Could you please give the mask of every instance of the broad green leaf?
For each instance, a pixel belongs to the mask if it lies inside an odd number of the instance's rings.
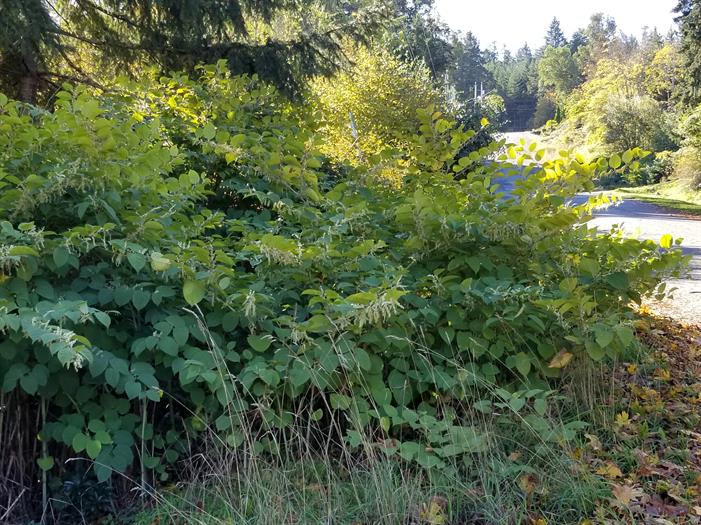
[[[615,154],[611,156],[609,160],[609,164],[612,169],[619,169],[622,163],[621,158],[618,154]]]
[[[144,256],[139,253],[131,252],[127,255],[127,259],[132,267],[138,272],[143,269],[146,264],[146,260]]]
[[[515,360],[515,364],[517,369],[522,375],[527,376],[530,371],[531,367],[531,361],[528,355],[523,352],[520,352],[514,356]]]
[[[102,449],[102,443],[98,440],[88,440],[86,443],[85,450],[90,459],[96,460]]]
[[[125,392],[130,400],[139,397],[141,393],[141,386],[138,382],[130,381],[125,384]]]
[[[74,451],[78,453],[82,452],[86,447],[89,441],[91,441],[89,437],[81,432],[77,432],[74,436],[71,444]]]
[[[8,250],[8,255],[13,256],[38,256],[39,254],[35,249],[29,246],[14,246]]]
[[[267,336],[248,335],[247,340],[248,344],[256,351],[261,353],[268,349],[272,342],[272,337]]]
[[[52,469],[55,463],[54,458],[51,456],[47,456],[45,457],[39,458],[37,459],[37,463],[39,467],[42,471],[46,472]]]
[[[159,272],[166,271],[170,268],[172,263],[169,259],[165,257],[159,252],[152,252],[150,256],[150,264],[153,271]]]
[[[69,259],[70,254],[66,248],[62,246],[58,246],[60,247],[55,248],[53,252],[53,260],[57,268],[61,268],[67,264]]]
[[[137,310],[141,310],[146,307],[149,302],[151,297],[151,293],[145,290],[138,289],[133,291],[132,298],[131,297],[132,303]]]
[[[191,280],[186,280],[183,286],[183,295],[187,303],[191,305],[195,305],[199,303],[204,297],[206,292],[206,285],[203,281]]]

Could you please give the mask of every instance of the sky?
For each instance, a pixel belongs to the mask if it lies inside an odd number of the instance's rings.
[[[479,40],[482,47],[486,47],[495,41],[500,51],[504,45],[514,52],[526,42],[533,49],[544,45],[544,36],[553,17],[557,17],[567,38],[580,27],[586,26],[591,15],[599,11],[614,18],[620,30],[628,34],[639,36],[643,27],[656,28],[664,36],[674,24],[672,10],[676,5],[678,0],[494,0],[490,1],[466,0],[435,0],[435,8],[442,21],[457,31],[472,31]]]

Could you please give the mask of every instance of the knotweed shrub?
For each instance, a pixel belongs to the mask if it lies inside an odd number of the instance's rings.
[[[598,235],[587,226],[594,202],[572,207],[563,204],[610,164],[569,157],[526,167],[509,195],[499,189],[504,166],[484,159],[500,146],[496,144],[455,160],[456,154],[475,132],[460,129],[432,110],[418,111],[419,127],[407,148],[385,152],[333,184],[328,179],[311,115],[254,78],[226,76],[224,66],[211,66],[196,81],[180,75],[117,88],[112,95],[94,95],[81,88],[64,88],[52,113],[0,99],[0,330],[0,376],[3,393],[23,392],[26,407],[36,406],[41,428],[33,460],[51,476],[62,477],[68,457],[88,458],[98,481],[108,481],[115,472],[137,479],[146,487],[171,477],[180,458],[197,452],[197,437],[206,427],[215,429],[223,442],[251,453],[276,452],[289,434],[303,428],[311,441],[334,435],[352,447],[381,442],[385,452],[429,469],[482,449],[485,439],[466,421],[462,408],[527,411],[545,440],[563,437],[544,420],[549,383],[573,355],[595,360],[612,357],[634,343],[628,304],[651,292],[683,259],[666,236],[661,244],[626,239],[614,231]],[[399,188],[373,187],[374,173],[385,169],[402,175]],[[544,153],[510,146],[503,160],[521,164]],[[496,388],[503,403],[490,408],[479,392]],[[619,157],[609,167],[622,170]]]

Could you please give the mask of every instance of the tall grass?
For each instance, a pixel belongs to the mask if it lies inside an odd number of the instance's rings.
[[[326,397],[310,390],[287,416],[294,422],[282,429],[267,425],[254,412],[236,412],[240,393],[232,396],[229,426],[241,429],[241,438],[232,444],[221,431],[209,426],[201,449],[179,465],[183,482],[152,492],[153,506],[137,516],[138,525],[157,523],[278,525],[283,524],[375,524],[382,525],[521,524],[541,516],[559,524],[575,524],[592,515],[596,500],[606,493],[605,483],[578,466],[571,421],[609,419],[604,401],[612,394],[605,370],[583,361],[571,367],[573,372],[559,384],[567,396],[552,396],[546,416],[549,431],[531,423],[529,406],[518,410],[505,406],[496,385],[466,382],[461,402],[440,407],[442,417],[454,417],[457,424],[473,427],[484,440],[484,446],[471,454],[454,456],[446,469],[422,468],[391,453],[394,444],[377,425],[360,426],[348,415],[325,409],[321,417],[315,409]],[[420,359],[431,350],[419,342],[412,342],[411,358]],[[475,410],[474,401],[493,401],[491,410]],[[351,430],[363,437],[359,443],[351,443],[344,437]],[[218,359],[221,374],[228,375],[224,359]],[[210,338],[211,352],[222,357],[219,350]],[[551,430],[564,438],[548,440]],[[459,367],[468,376],[470,361]],[[273,408],[258,406],[261,411]]]

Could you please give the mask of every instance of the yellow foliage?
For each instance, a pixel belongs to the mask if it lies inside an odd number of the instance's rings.
[[[429,70],[421,63],[409,64],[398,59],[386,50],[379,49],[357,48],[352,51],[351,56],[354,66],[329,79],[317,79],[311,83],[315,102],[323,123],[320,131],[324,137],[322,151],[332,159],[356,165],[389,148],[403,148],[418,130],[420,123],[416,113],[418,109],[430,106],[441,108],[441,95],[434,85]],[[392,173],[384,173],[384,177],[391,177]]]

